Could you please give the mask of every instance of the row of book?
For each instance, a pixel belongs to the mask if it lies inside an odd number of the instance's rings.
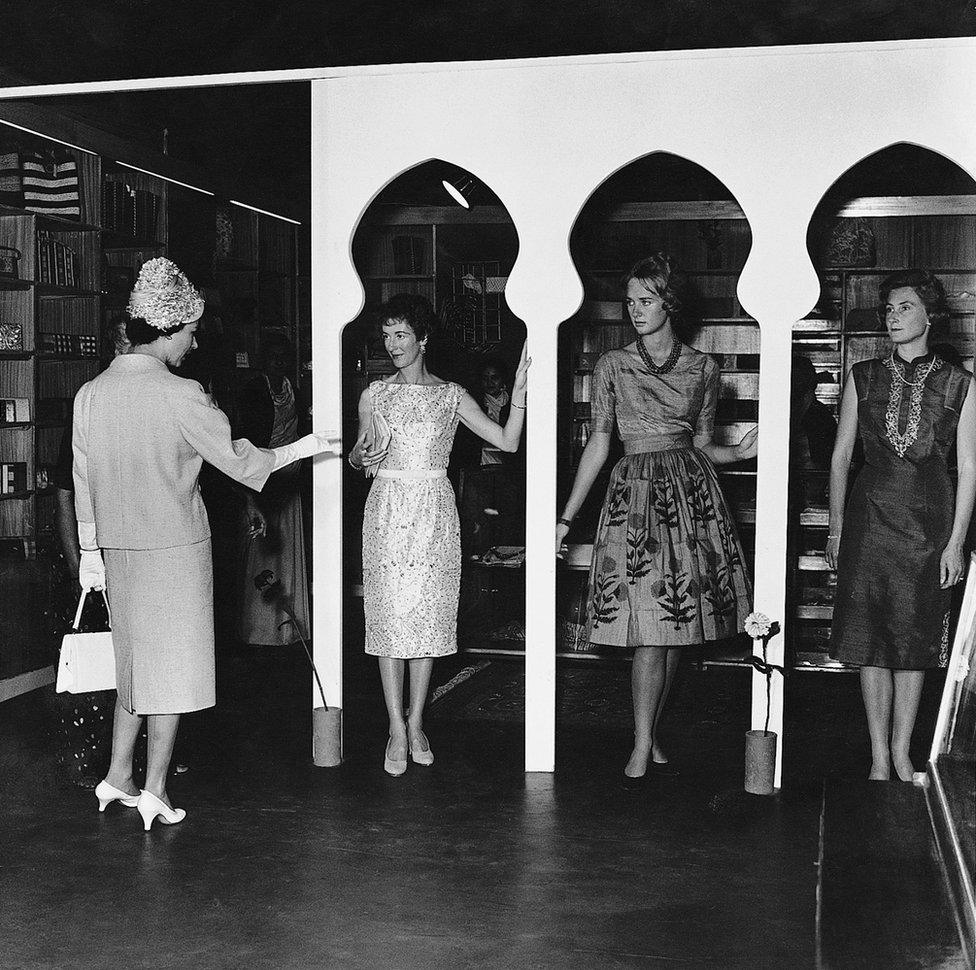
[[[77,254],[68,246],[54,238],[49,230],[37,230],[37,257],[38,277],[40,282],[70,288],[79,288],[81,279]]]
[[[27,491],[27,464],[23,462],[6,462],[0,464],[0,494],[8,494]]]
[[[154,240],[156,236],[160,197],[151,191],[132,188],[126,181],[108,179],[103,183],[102,204],[102,228],[128,235],[140,240]]]
[[[98,356],[98,336],[87,334],[57,333],[49,333],[43,332],[38,335],[41,352],[49,354],[87,356],[94,357]]]

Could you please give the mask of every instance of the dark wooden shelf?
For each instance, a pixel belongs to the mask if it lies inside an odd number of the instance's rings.
[[[23,500],[29,498],[34,494],[33,490],[24,490],[24,491],[0,493],[0,500]],[[23,538],[19,536],[3,536],[7,538]]]
[[[38,360],[42,362],[71,361],[90,361],[98,364],[100,357],[96,355],[46,353],[40,353],[36,355]]]
[[[33,422],[28,421],[26,422],[0,422],[0,430],[9,429],[23,429],[33,427]]]
[[[34,351],[21,351],[19,352],[5,351],[0,353],[0,360],[30,360],[34,355]]]
[[[0,290],[10,290],[17,291],[30,289],[34,285],[32,281],[19,279],[14,277],[0,276]]]
[[[58,297],[63,296],[86,297],[90,298],[102,295],[95,291],[78,288],[71,288],[49,283],[36,283],[36,289],[39,296],[47,296]]]
[[[389,282],[394,281],[416,281],[420,280],[427,281],[433,281],[436,277],[432,274],[394,274],[390,275],[371,275],[363,278],[367,281]]]
[[[833,613],[833,605],[809,604],[801,604],[796,607],[795,613],[796,619],[827,620],[831,620]]]
[[[97,232],[101,231],[101,227],[96,225],[81,222],[77,220],[51,214],[40,213],[22,208],[6,205],[0,205],[0,217],[9,216],[26,216],[36,218],[40,223],[53,227],[54,231]]]

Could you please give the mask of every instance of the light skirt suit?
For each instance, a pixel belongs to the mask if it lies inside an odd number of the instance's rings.
[[[105,371],[80,389],[75,400],[72,443],[77,521],[93,522],[104,559],[116,657],[117,689],[122,706],[134,714],[186,713],[215,705],[215,677],[212,568],[209,524],[197,481],[204,459],[244,486],[260,491],[274,467],[274,454],[243,439],[232,440],[228,419],[197,382],[175,376],[159,359],[136,352],[116,358]]]

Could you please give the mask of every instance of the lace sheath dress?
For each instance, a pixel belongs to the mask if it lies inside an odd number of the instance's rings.
[[[443,656],[457,652],[456,629],[461,566],[459,523],[453,488],[445,475],[458,422],[457,410],[464,390],[457,384],[416,385],[375,381],[368,387],[373,409],[384,415],[392,435],[388,453],[372,485],[365,507],[363,525],[363,560],[366,654],[406,659]]]

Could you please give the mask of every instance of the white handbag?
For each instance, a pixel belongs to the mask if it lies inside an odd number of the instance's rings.
[[[78,633],[85,601],[89,591],[85,590],[81,594],[72,629],[62,639],[56,682],[56,692],[83,693],[102,690],[116,689],[116,669],[111,630],[88,633]],[[106,607],[109,611],[109,626],[111,626],[111,615],[106,596]]]

